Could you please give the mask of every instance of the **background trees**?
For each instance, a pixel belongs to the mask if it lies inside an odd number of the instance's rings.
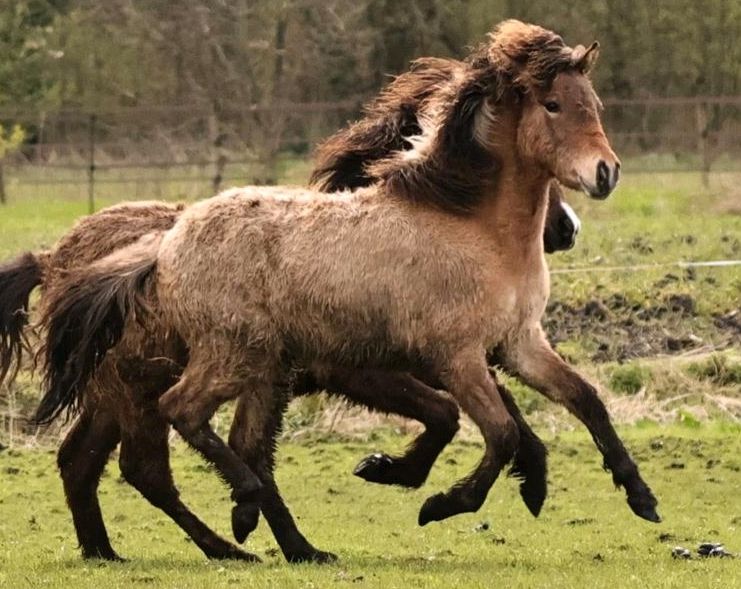
[[[405,69],[410,59],[420,55],[459,55],[504,17],[516,17],[559,30],[571,44],[600,38],[605,48],[596,75],[601,92],[617,96],[721,94],[738,93],[741,78],[741,4],[734,0],[654,0],[651,4],[637,0],[586,0],[558,3],[547,0],[405,0],[147,0],[16,0],[0,4],[0,105],[95,106],[157,104],[176,102],[218,105],[227,101],[254,103],[284,99],[332,100],[374,91],[388,75]]]
[[[604,46],[594,81],[603,98],[646,99],[669,97],[741,95],[741,4],[736,0],[579,0],[564,2],[545,0],[191,0],[0,0],[0,123],[8,128],[19,122],[27,132],[23,155],[29,161],[48,162],[71,155],[86,159],[91,125],[89,113],[98,114],[95,132],[103,158],[119,159],[132,153],[150,163],[165,151],[174,161],[218,160],[228,151],[232,162],[246,158],[260,163],[252,168],[250,182],[273,182],[275,178],[278,151],[292,150],[301,153],[356,113],[358,107],[392,75],[406,69],[410,60],[422,55],[461,56],[501,19],[512,17],[544,25],[560,32],[571,45],[599,39]],[[664,104],[608,108],[607,123],[622,149],[654,150],[661,139],[663,151],[702,151],[706,168],[719,151],[739,148],[739,101],[669,109]]]

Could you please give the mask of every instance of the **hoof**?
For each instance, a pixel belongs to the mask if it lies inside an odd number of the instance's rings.
[[[534,468],[532,464],[525,465],[521,464],[522,460],[516,460],[512,467],[508,472],[508,476],[516,478],[520,481],[519,490],[521,497],[527,508],[534,517],[538,517],[540,513],[547,495],[547,471],[544,459],[538,468]]]
[[[317,550],[316,549],[311,551],[300,553],[286,555],[286,559],[289,563],[296,564],[304,563],[325,564],[331,564],[337,562],[339,559],[335,554],[328,552]]]
[[[659,523],[662,521],[656,510],[657,501],[650,493],[649,495],[641,495],[632,497],[628,497],[628,503],[633,512],[638,516],[648,521],[655,523]]]
[[[353,474],[369,482],[378,483],[382,484],[386,482],[386,477],[390,469],[394,463],[391,457],[385,454],[379,453],[374,453],[363,459],[353,470]]]
[[[521,497],[526,506],[532,515],[537,518],[539,515],[547,495],[547,482],[545,478],[541,478],[533,479],[524,479],[520,484],[519,489]]]
[[[239,549],[240,548],[232,547],[232,549],[222,555],[210,557],[216,560],[236,560],[244,562],[261,563],[263,560],[256,555]]]
[[[441,492],[428,498],[425,502],[420,510],[418,518],[418,525],[423,526],[433,521],[440,521],[454,514],[449,510],[449,500],[447,496]]]
[[[212,560],[233,560],[258,563],[263,562],[257,555],[244,551],[219,537],[216,541],[208,542],[206,546],[200,546],[206,556]]]
[[[116,562],[123,563],[128,562],[128,560],[118,555],[115,551],[111,550],[96,550],[94,551],[83,551],[83,559],[88,560],[102,560],[110,562]]]
[[[232,528],[233,534],[238,543],[242,544],[253,530],[257,527],[260,513],[259,504],[254,502],[244,502],[234,506],[232,510]]]

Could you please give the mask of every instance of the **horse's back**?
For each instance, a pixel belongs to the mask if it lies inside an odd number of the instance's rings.
[[[305,190],[249,188],[229,192],[197,204],[184,213],[163,241],[158,260],[158,289],[180,329],[197,328],[266,331],[279,338],[305,333],[307,337],[329,342],[377,331],[382,325],[387,338],[413,340],[417,333],[452,330],[456,322],[454,309],[480,298],[473,259],[438,239],[408,202],[395,205],[388,196],[376,194],[373,189],[330,196]],[[451,311],[434,316],[426,310],[442,306]]]

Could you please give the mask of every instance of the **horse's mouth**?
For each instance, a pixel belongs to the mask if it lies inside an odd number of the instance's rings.
[[[584,180],[580,178],[579,181],[580,188],[586,195],[595,200],[603,200],[607,199],[614,189],[610,188],[600,188],[596,185],[585,182]]]

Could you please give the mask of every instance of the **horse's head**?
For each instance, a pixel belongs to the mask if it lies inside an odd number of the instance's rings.
[[[581,228],[581,221],[574,211],[563,198],[563,192],[557,182],[553,181],[550,186],[547,212],[543,237],[545,253],[568,250],[574,247],[577,236]]]
[[[517,147],[520,157],[534,161],[569,188],[582,190],[594,198],[606,198],[616,186],[619,176],[620,162],[608,142],[600,120],[601,104],[589,80],[589,74],[599,54],[599,44],[595,42],[587,48],[580,45],[574,48],[566,46],[560,36],[543,28],[514,21],[505,21],[492,33],[486,52],[488,63],[504,74],[504,83],[512,88],[520,109],[517,131]]]
[[[366,169],[368,175],[381,181],[389,191],[410,199],[429,203],[452,212],[466,214],[475,209],[495,185],[504,165],[516,166],[542,177],[555,178],[567,187],[583,190],[595,198],[605,198],[615,188],[619,175],[619,160],[610,147],[599,119],[600,104],[587,76],[598,54],[598,46],[569,48],[558,35],[543,28],[514,21],[505,21],[491,34],[489,43],[483,45],[445,79],[436,83],[436,90],[428,98],[423,112],[418,113],[419,133],[406,138],[408,149],[392,152],[389,156],[369,164]]]

